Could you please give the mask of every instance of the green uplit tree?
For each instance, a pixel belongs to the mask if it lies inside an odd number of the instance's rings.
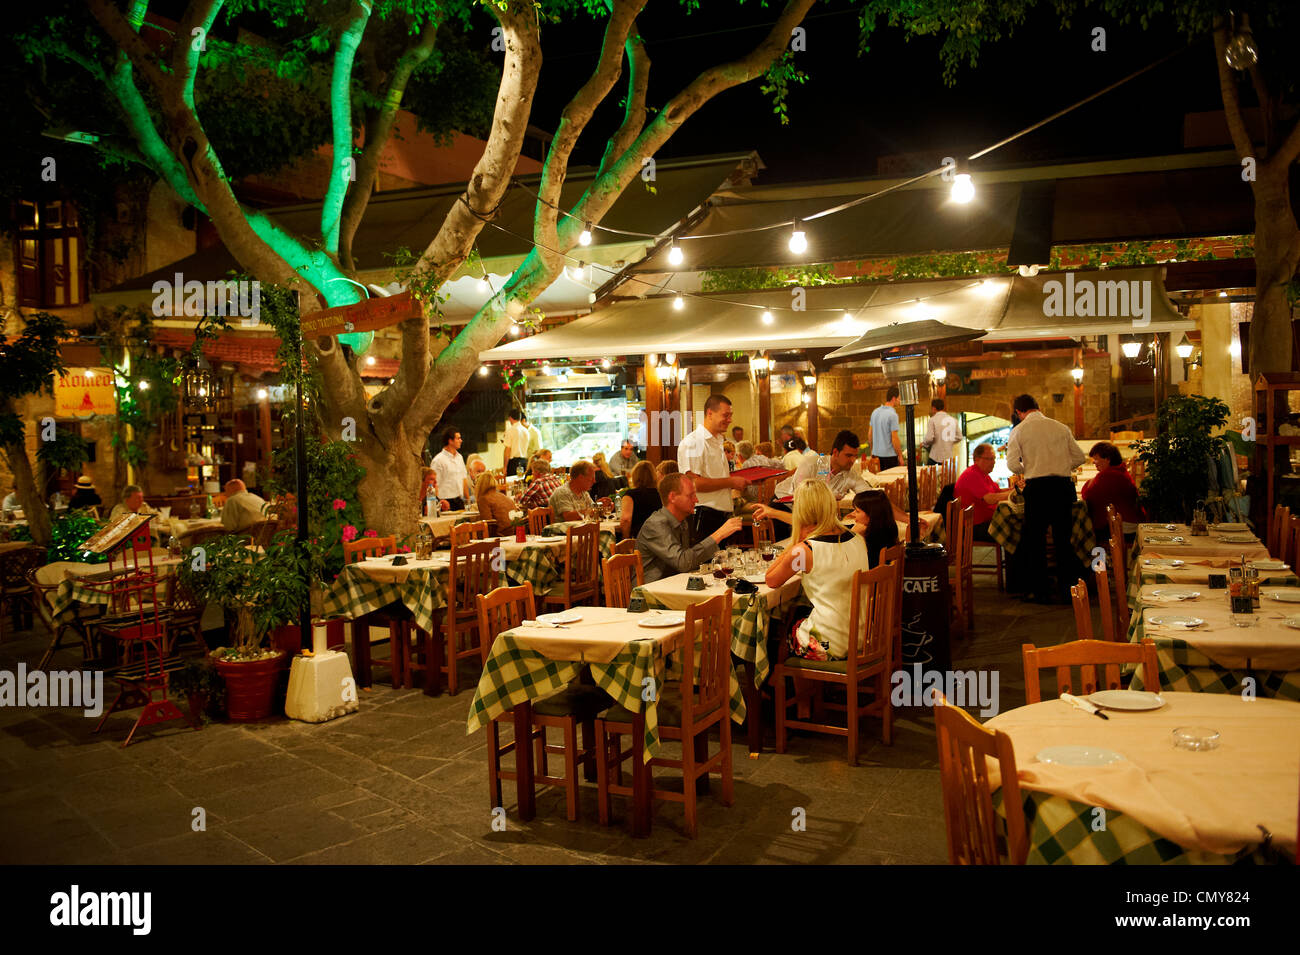
[[[655,109],[646,105],[650,61],[636,21],[648,0],[253,0],[191,0],[173,28],[148,19],[148,0],[84,0],[92,22],[88,24],[79,5],[55,4],[21,16],[37,20],[18,45],[29,62],[73,64],[92,77],[113,102],[123,137],[102,137],[98,147],[146,167],[187,203],[207,215],[240,265],[256,279],[297,289],[305,310],[358,302],[351,243],[374,187],[381,154],[408,94],[421,119],[463,129],[474,120],[475,84],[491,42],[501,51],[489,66],[494,93],[485,123],[485,147],[460,202],[453,205],[414,264],[407,282],[425,304],[426,316],[401,323],[402,361],[394,382],[368,400],[355,364],[332,336],[308,342],[322,381],[321,421],[327,433],[337,438],[347,417],[356,421],[356,453],[366,472],[359,491],[369,526],[406,535],[416,525],[421,449],[432,426],[478,365],[477,353],[499,342],[512,321],[561,274],[566,251],[576,245],[584,222],[597,223],[681,124],[719,93],[764,76],[781,109],[788,86],[804,78],[783,50],[815,0],[787,0],[751,53],[709,67]],[[443,351],[431,359],[430,332],[435,291],[461,267],[506,192],[522,147],[541,70],[543,27],[586,14],[604,21],[603,45],[590,75],[565,106],[545,157],[533,230],[534,250]],[[241,155],[245,170],[266,165],[262,152],[299,153],[320,118],[335,156],[316,235],[292,236],[260,211],[241,202],[232,187]],[[614,92],[627,64],[622,122],[607,140],[595,179],[563,218],[557,208],[574,148],[596,111]],[[236,131],[246,138],[257,121],[267,127],[252,154],[226,148]],[[288,133],[259,118],[278,107],[290,117]],[[364,128],[364,146],[354,149],[357,128]],[[699,0],[678,0],[685,13]],[[214,72],[222,82],[203,83]]]

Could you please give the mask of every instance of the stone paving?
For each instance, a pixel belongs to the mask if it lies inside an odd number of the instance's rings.
[[[577,823],[565,820],[562,790],[539,790],[536,819],[524,824],[516,816],[511,782],[505,784],[507,829],[492,831],[483,732],[465,735],[465,717],[473,690],[436,698],[380,686],[362,695],[361,712],[318,726],[283,720],[254,725],[212,723],[197,732],[180,723],[142,730],[127,749],[119,746],[136,714],[116,714],[98,737],[81,711],[0,707],[0,863],[114,864],[373,863],[497,864],[512,863],[945,863],[947,855],[932,717],[923,708],[899,712],[892,747],[875,742],[850,769],[840,739],[792,733],[786,755],[770,751],[751,761],[742,742],[734,745],[735,805],[728,810],[709,795],[701,800],[698,840],[685,836],[681,806],[658,802],[650,838],[630,838],[624,801],[615,798],[613,825],[598,824],[594,784],[583,784]],[[976,633],[953,647],[955,667],[998,669],[1003,710],[1023,704],[1022,642],[1050,645],[1074,637],[1069,607],[1025,604],[997,592],[989,578],[978,578]],[[9,632],[0,646],[0,671],[35,663],[49,638],[42,632]],[[68,650],[55,659],[54,667],[78,667],[80,650]],[[792,831],[792,812],[806,809],[806,831]],[[205,832],[191,829],[196,807],[206,814]],[[879,724],[867,719],[863,734],[872,740]]]

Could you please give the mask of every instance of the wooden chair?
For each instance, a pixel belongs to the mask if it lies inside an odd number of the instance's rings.
[[[893,667],[894,619],[900,615],[893,609],[898,588],[896,576],[903,572],[901,563],[856,572],[853,577],[851,598],[848,660],[817,661],[798,657],[787,657],[788,645],[782,644],[782,657],[773,670],[776,719],[776,751],[784,754],[788,727],[847,737],[848,764],[856,765],[859,749],[859,724],[861,716],[875,714],[881,718],[881,741],[888,745],[892,743],[892,706],[890,700],[890,679]],[[790,718],[788,708],[800,700],[786,700],[786,677],[817,681],[819,690],[826,682],[845,687],[846,727]],[[871,703],[862,706],[859,695],[865,691],[874,694]],[[840,705],[826,703],[827,708],[839,709]]]
[[[680,646],[683,680],[663,685],[656,702],[660,739],[680,741],[682,758],[655,757],[647,765],[642,758],[642,739],[632,739],[629,751],[621,749],[620,736],[632,736],[634,713],[615,705],[595,720],[598,745],[597,777],[600,823],[609,824],[611,795],[633,796],[634,788],[610,782],[610,769],[619,769],[629,756],[652,798],[683,803],[687,831],[691,838],[698,837],[697,781],[716,771],[721,775],[721,802],[725,807],[733,804],[733,785],[730,708],[732,594],[728,592],[687,608],[684,637]],[[660,765],[681,770],[682,791],[654,789],[652,769]],[[716,724],[720,741],[718,751],[708,756],[709,733]]]
[[[251,537],[251,544],[264,550],[270,545],[278,527],[278,518],[268,518],[254,523],[247,532]]]
[[[1144,439],[1144,431],[1136,430],[1127,430],[1125,431],[1116,431],[1111,433],[1110,437],[1112,441],[1132,441]]]
[[[980,540],[974,541],[972,528],[972,562],[970,566],[972,575],[990,575],[996,577],[997,586],[999,591],[1005,590],[1004,567],[1004,558],[1002,546],[995,541]],[[990,564],[975,563],[973,559],[973,550],[975,546],[991,548],[994,553],[994,562]]]
[[[459,545],[463,545],[473,541],[485,540],[488,536],[488,528],[486,520],[476,522],[467,522],[452,526],[450,533],[450,545],[453,549]]]
[[[1127,540],[1124,535],[1123,522],[1114,505],[1107,504],[1106,509],[1106,520],[1110,538],[1119,542],[1120,549],[1119,554],[1121,560],[1127,561]]]
[[[490,641],[483,640],[479,627],[477,596],[499,588],[500,575],[493,567],[493,558],[498,546],[496,541],[480,540],[452,546],[451,552],[446,605],[443,618],[444,641],[443,665],[446,671],[447,691],[454,696],[459,690],[459,661],[476,657],[485,664],[490,651]],[[424,650],[421,667],[432,666],[431,634],[423,640]],[[476,644],[473,639],[474,634],[480,637]]]
[[[546,527],[555,522],[552,509],[548,507],[531,508],[527,513],[528,533],[535,536],[541,535]]]
[[[1012,864],[1024,864],[1028,853],[1028,832],[1024,817],[1013,748],[1010,738],[1006,733],[985,728],[963,710],[944,701],[934,709],[950,863],[956,865],[997,865],[1004,859]],[[1006,824],[1006,836],[1003,847],[992,799],[989,760],[997,760]]]
[[[1130,610],[1127,591],[1128,585],[1128,577],[1123,536],[1112,536],[1109,546],[1110,572],[1113,576],[1117,633],[1127,635],[1130,619]]]
[[[615,544],[612,549],[613,555],[629,555],[638,553],[636,546],[636,540],[633,538],[628,538]]]
[[[636,579],[635,586],[641,586],[644,582],[641,555],[635,552],[629,555],[614,555],[603,561],[603,575],[606,606],[613,608],[623,608],[628,605],[633,585],[632,580],[634,574]]]
[[[366,615],[353,626],[354,654],[358,683],[365,688],[372,683],[371,668],[376,664],[389,667],[393,688],[404,686],[403,662],[407,653],[402,649],[409,644],[409,628],[412,617],[408,609],[389,606]],[[368,557],[384,556],[396,552],[396,536],[382,537],[362,537],[342,545],[345,564],[357,563]],[[371,620],[388,628],[390,652],[388,660],[372,658],[370,650],[375,644],[385,642],[371,640]],[[362,639],[368,642],[363,651],[355,644]]]
[[[77,626],[74,620],[66,619],[61,622],[54,618],[50,601],[51,596],[58,589],[59,581],[44,583],[37,577],[39,568],[29,569],[26,580],[31,588],[36,615],[51,635],[51,642],[35,668],[43,671],[60,647],[63,636],[69,629],[78,636],[82,644],[83,662],[94,658],[94,652],[87,632]]]
[[[1267,550],[1276,559],[1281,559],[1281,552],[1284,529],[1289,526],[1290,508],[1279,504],[1275,508],[1268,529]]]
[[[580,764],[589,767],[597,761],[595,747],[595,717],[613,702],[600,688],[573,683],[559,693],[533,702],[533,717],[528,742],[537,744],[538,771],[534,776],[534,784],[561,785],[565,788],[567,817],[572,822],[577,820],[577,769]],[[521,586],[497,588],[488,593],[475,595],[477,626],[487,656],[498,634],[536,616],[534,595],[530,583]],[[488,727],[489,797],[491,808],[503,806],[501,780],[516,780],[517,773],[501,769],[501,758],[515,750],[519,740],[501,744],[500,724],[513,722],[512,711],[494,717]],[[549,776],[546,758],[549,753],[563,753],[565,765],[565,777]],[[548,727],[561,728],[564,739],[563,746],[552,746],[545,741]],[[584,747],[578,749],[576,727],[582,723]]]
[[[1300,516],[1290,516],[1287,520],[1288,525],[1284,537],[1281,560],[1285,561],[1294,570],[1300,557]]]
[[[1154,641],[1147,637],[1139,644],[1082,639],[1046,648],[1038,648],[1031,644],[1022,644],[1027,704],[1041,702],[1040,670],[1055,667],[1057,679],[1057,694],[1066,693],[1085,695],[1104,689],[1121,689],[1121,664],[1135,663],[1142,665],[1144,685],[1153,692],[1159,692],[1159,669]],[[1081,674],[1077,683],[1072,679],[1072,670],[1076,666]]]
[[[559,590],[543,595],[543,605],[558,606],[568,609],[578,604],[589,601],[589,605],[596,605],[599,598],[599,524],[585,523],[566,528],[565,561],[563,577]]]
[[[210,541],[225,536],[228,532],[223,528],[212,527],[195,530],[185,534],[179,538],[179,544],[184,555],[189,556],[193,547],[204,546]]]
[[[901,611],[903,598],[905,544],[900,542],[894,546],[882,549],[878,558],[878,565],[882,566],[889,565],[897,568],[894,604],[896,609],[893,618],[893,647],[892,662],[896,669],[903,666],[901,638],[902,630],[902,615]]]
[[[45,563],[46,549],[35,545],[12,550],[0,557],[0,640],[3,639],[5,608],[12,613],[14,630],[31,629],[33,613],[39,613],[28,575]]]
[[[1087,582],[1081,578],[1070,589],[1075,619],[1077,638],[1091,640],[1097,636],[1094,632]],[[1103,569],[1095,572],[1099,603],[1102,633],[1100,638],[1113,643],[1116,639],[1115,620],[1112,613],[1110,587],[1107,572]]]
[[[973,602],[973,578],[971,565],[973,542],[973,507],[964,507],[957,511],[955,523],[950,529],[948,547],[954,552],[950,559],[949,578],[953,596],[950,616],[954,634],[962,635],[973,628],[974,621]]]
[[[204,604],[200,603],[175,572],[166,577],[164,595],[166,641],[165,647],[168,654],[173,652],[180,635],[188,635],[196,648],[206,653],[207,648],[202,632],[202,618],[204,611]]]

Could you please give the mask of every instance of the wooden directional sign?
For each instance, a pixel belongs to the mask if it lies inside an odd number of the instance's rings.
[[[302,317],[301,326],[304,338],[374,331],[423,314],[420,304],[415,301],[411,293],[407,291],[392,296],[371,298],[355,304],[325,309]]]

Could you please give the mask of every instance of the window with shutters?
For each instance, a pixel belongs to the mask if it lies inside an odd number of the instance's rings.
[[[83,242],[76,210],[70,203],[58,199],[37,201],[19,200],[18,205],[18,230],[15,254],[19,279],[19,305],[44,308],[68,307],[84,303],[88,297],[85,269],[82,262]]]

